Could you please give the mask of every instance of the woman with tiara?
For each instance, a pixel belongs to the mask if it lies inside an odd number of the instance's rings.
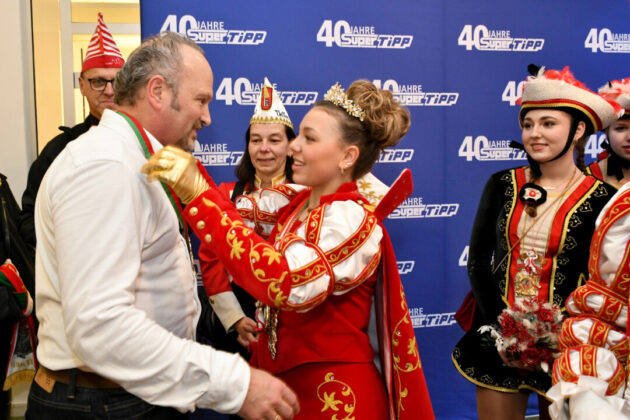
[[[524,418],[530,391],[539,394],[540,419],[548,418],[548,403],[544,396],[551,383],[551,378],[547,373],[530,369],[498,352],[494,344],[478,331],[481,326],[495,323],[504,309],[513,307],[526,299],[534,299],[563,307],[568,294],[585,281],[590,240],[597,215],[614,193],[614,189],[596,178],[583,173],[583,149],[588,135],[605,128],[618,118],[619,106],[606,100],[575,79],[566,66],[562,71],[548,70],[531,65],[530,74],[524,86],[519,115],[524,150],[527,154],[529,166],[500,171],[489,178],[481,197],[470,240],[468,271],[476,306],[473,325],[455,347],[452,354],[453,362],[460,373],[477,387],[477,408],[479,420]]]
[[[264,240],[214,187],[211,179],[200,171],[190,155],[178,149],[167,147],[153,156],[143,170],[151,178],[158,178],[171,185],[187,205],[185,217],[202,241],[202,247],[215,253],[239,285],[264,304],[257,313],[263,327],[252,353],[251,363],[276,375],[296,391],[302,408],[296,419],[364,418],[377,419],[434,419],[407,306],[388,235],[381,222],[393,208],[387,205],[387,195],[375,209],[358,191],[356,181],[369,171],[383,149],[395,145],[408,130],[410,123],[408,111],[395,101],[391,92],[378,89],[369,81],[354,81],[346,93],[337,83],[305,116],[300,125],[299,135],[291,143],[293,180],[306,187],[293,186],[295,193],[265,189],[256,200],[250,202],[252,213],[263,212],[277,219],[268,240]],[[367,333],[373,297],[377,304],[381,370],[374,364],[374,353]],[[282,419],[282,411],[274,419]]]

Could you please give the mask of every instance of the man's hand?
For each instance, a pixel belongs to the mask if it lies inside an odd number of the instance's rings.
[[[210,188],[210,186],[197,167],[195,159],[193,155],[179,148],[171,146],[167,146],[154,154],[141,169],[141,172],[147,174],[148,182],[157,179],[164,182],[171,187],[180,198],[184,204],[188,204],[202,193]]]
[[[240,344],[246,348],[248,348],[251,343],[257,341],[257,325],[255,321],[248,317],[243,317],[234,324],[233,328],[238,334],[237,340]]]
[[[285,383],[266,372],[255,368],[251,368],[250,382],[247,394],[238,415],[247,420],[291,420],[299,411],[299,404],[296,395]]]

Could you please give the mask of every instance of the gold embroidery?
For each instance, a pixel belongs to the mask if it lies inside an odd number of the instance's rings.
[[[275,262],[276,263],[280,264],[280,260],[281,254],[274,249],[270,247],[266,247],[263,251],[263,256],[268,258],[268,265],[270,265]]]
[[[352,388],[347,384],[336,379],[333,372],[328,372],[325,376],[324,382],[320,383],[317,389],[317,395],[319,399],[323,404],[322,413],[329,410],[334,412],[330,420],[355,420],[355,417],[352,415],[355,410],[356,404],[356,399]],[[338,406],[343,404],[343,413],[337,413],[341,410]],[[336,397],[338,391],[340,396],[346,398],[338,399]],[[345,415],[345,417],[338,417],[338,415]],[[346,401],[345,404],[342,399]]]
[[[371,188],[372,186],[371,182],[361,179],[357,181],[357,187],[362,196],[366,198],[369,202],[372,207],[372,212],[375,205],[379,203],[383,199],[384,195],[382,194],[377,194],[375,190]]]
[[[403,289],[401,284],[400,290],[401,300],[401,305],[404,314],[403,318],[398,321],[393,330],[391,339],[392,345],[392,351],[393,367],[397,382],[398,395],[397,410],[398,415],[404,409],[403,398],[408,397],[408,389],[402,387],[402,383],[401,374],[411,372],[415,370],[421,369],[421,364],[417,348],[415,336],[411,337],[407,343],[400,343],[400,338],[402,334],[399,327],[404,324],[411,324],[409,313]]]
[[[279,253],[270,245],[266,243],[262,243],[254,244],[250,238],[250,249],[248,257],[251,271],[256,280],[262,283],[269,283],[267,290],[267,296],[277,306],[282,306],[287,299],[280,287],[287,275],[286,271],[282,272],[279,278],[268,277],[267,273],[259,265],[262,256],[268,259],[268,267],[275,261],[280,262]],[[242,221],[233,221],[225,211],[221,215],[220,225],[228,227],[226,241],[231,250],[229,258],[239,260],[245,251],[243,246],[244,240],[252,234],[252,229],[244,225]],[[203,197],[203,203],[208,207],[213,208],[220,212],[222,211],[215,203]]]

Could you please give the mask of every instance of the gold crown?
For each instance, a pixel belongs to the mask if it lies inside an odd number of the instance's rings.
[[[324,96],[324,100],[331,102],[337,106],[342,108],[350,115],[357,118],[361,121],[363,121],[365,116],[365,112],[350,99],[347,96],[345,92],[338,82],[330,88]]]

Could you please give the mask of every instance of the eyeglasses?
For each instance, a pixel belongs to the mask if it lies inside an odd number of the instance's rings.
[[[89,83],[91,88],[96,91],[103,91],[105,90],[108,83],[111,83],[113,90],[113,84],[115,79],[106,79],[102,78],[98,77],[100,78],[88,78],[87,80]]]

